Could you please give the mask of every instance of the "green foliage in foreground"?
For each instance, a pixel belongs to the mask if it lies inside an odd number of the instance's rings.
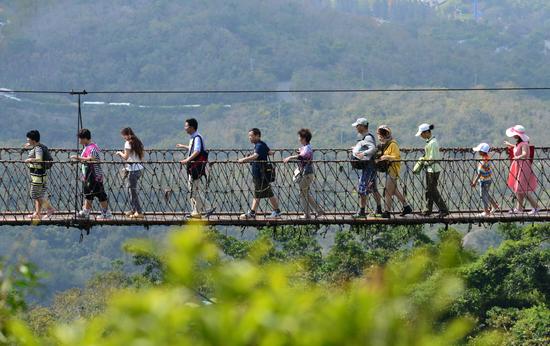
[[[171,234],[165,246],[139,239],[130,241],[124,247],[143,271],[138,275],[123,273],[121,263],[116,263],[111,271],[100,273],[82,289],[73,289],[57,294],[50,307],[34,307],[26,312],[24,305],[3,304],[1,327],[5,337],[2,342],[24,344],[82,345],[155,344],[266,344],[305,345],[313,344],[434,345],[547,345],[550,338],[549,282],[550,251],[548,247],[550,228],[547,223],[520,228],[514,225],[501,226],[499,230],[506,240],[498,247],[480,255],[462,248],[460,232],[452,229],[440,229],[439,240],[431,241],[416,227],[365,227],[337,232],[334,245],[326,252],[318,244],[318,230],[308,227],[288,227],[260,230],[255,240],[240,240],[215,231],[192,228]],[[12,290],[20,302],[25,302],[26,287],[33,287],[33,280]],[[3,287],[13,281],[13,276],[3,276]]]
[[[436,249],[419,248],[405,259],[390,261],[385,268],[373,267],[360,276],[339,287],[312,283],[304,278],[301,262],[284,263],[276,261],[262,262],[273,248],[269,243],[260,241],[252,246],[246,258],[235,260],[222,259],[220,250],[198,226],[170,235],[170,243],[162,258],[166,265],[166,283],[139,289],[120,289],[112,296],[105,311],[90,319],[81,318],[70,324],[56,324],[44,338],[33,335],[29,327],[19,320],[11,319],[8,325],[13,340],[24,345],[44,343],[67,345],[190,344],[197,345],[215,344],[236,345],[331,345],[354,344],[399,345],[449,345],[464,341],[474,325],[473,319],[449,317],[449,307],[464,291],[464,283],[450,270],[461,263],[461,248],[450,239]],[[415,295],[415,287],[428,280],[434,293],[420,301]],[[496,334],[478,336],[477,344],[492,344],[500,337]],[[205,285],[209,285],[210,293],[207,298],[196,293]]]

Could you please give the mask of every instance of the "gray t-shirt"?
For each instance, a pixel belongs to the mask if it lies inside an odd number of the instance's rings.
[[[367,161],[372,159],[377,150],[376,145],[376,141],[373,135],[368,132],[363,139],[358,141],[352,150],[353,154],[356,158],[358,153],[363,153],[364,157],[361,159]]]

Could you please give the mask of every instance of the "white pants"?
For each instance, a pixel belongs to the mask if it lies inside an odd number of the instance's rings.
[[[206,197],[205,198],[207,183],[205,175],[199,179],[193,180],[189,175],[188,182],[188,186],[190,194],[190,199],[192,207],[192,214],[200,214],[206,212],[206,204],[210,204]]]

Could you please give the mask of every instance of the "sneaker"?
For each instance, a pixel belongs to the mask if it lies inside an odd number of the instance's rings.
[[[209,217],[216,211],[216,207],[213,207],[211,208],[204,213],[204,216],[208,218]]]
[[[325,212],[321,210],[319,211],[315,214],[315,216],[316,218],[321,217],[325,215]]]
[[[106,211],[108,212],[102,212],[100,218],[102,220],[109,220],[113,218],[113,216],[110,211]]]
[[[443,218],[449,215],[449,212],[447,211],[441,211],[438,213],[438,217],[441,218]]]
[[[517,208],[513,208],[511,209],[510,209],[508,213],[511,214],[516,214],[523,213],[523,210],[521,210]]]
[[[391,215],[389,211],[383,211],[385,212],[381,213],[381,217],[386,219],[390,219]]]
[[[41,219],[41,215],[39,214],[33,213],[25,216],[27,217],[27,218],[39,220]]]
[[[125,216],[130,217],[131,217],[136,213],[133,211],[127,211],[126,213],[125,211]]]
[[[281,212],[279,211],[272,211],[272,212],[269,217],[270,218],[281,218]]]
[[[302,214],[304,215],[300,215],[299,218],[301,220],[307,220],[311,219],[311,216],[310,215]]]
[[[433,211],[427,210],[423,211],[422,211],[421,215],[426,217],[431,216],[432,212]]]
[[[84,219],[89,219],[90,217],[90,212],[88,211],[82,210],[77,213],[77,218]]]
[[[402,212],[398,215],[403,216],[413,213],[412,212],[412,208],[408,205],[404,207]]]
[[[250,210],[245,213],[240,215],[239,218],[239,219],[244,220],[251,219],[255,219],[256,217],[256,213]]]
[[[537,208],[533,208],[528,214],[530,215],[534,215],[539,214],[537,213],[541,210]]]
[[[489,215],[489,214],[484,211],[484,212],[478,214],[478,216],[483,217],[485,217]]]
[[[199,213],[191,213],[191,214],[186,216],[186,219],[190,220],[191,219],[197,220],[202,218],[202,215]]]
[[[367,216],[365,212],[358,211],[358,212],[352,215],[352,218],[356,219],[359,218],[366,218]]]
[[[129,217],[133,219],[144,219],[144,214],[142,213],[136,212],[130,216]]]
[[[52,218],[57,210],[54,208],[48,208],[46,214],[48,218]]]

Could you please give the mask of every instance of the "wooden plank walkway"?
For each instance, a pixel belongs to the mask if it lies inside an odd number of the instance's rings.
[[[423,216],[417,213],[401,217],[396,214],[389,219],[378,217],[371,217],[356,219],[351,217],[353,213],[328,213],[318,218],[300,219],[298,214],[284,214],[279,218],[270,218],[266,215],[259,214],[256,219],[248,220],[240,220],[237,214],[214,214],[199,221],[207,225],[218,226],[231,226],[254,227],[293,225],[369,225],[380,224],[403,225],[428,224],[468,224],[508,222],[550,222],[550,210],[543,210],[535,215],[524,213],[511,215],[504,211],[485,217],[479,216],[479,211],[473,212],[451,212],[448,216],[441,218],[435,213],[428,217]],[[145,213],[145,219],[132,219],[127,217],[122,213],[114,213],[112,219],[106,220],[99,219],[99,214],[93,214],[89,220],[81,219],[75,219],[73,212],[58,212],[50,218],[44,215],[41,220],[32,220],[27,215],[20,213],[0,213],[0,225],[22,226],[35,225],[50,225],[81,228],[87,229],[96,226],[110,225],[123,226],[142,226],[146,227],[159,225],[172,226],[183,225],[189,222],[197,222],[198,220],[188,220],[186,214]]]

